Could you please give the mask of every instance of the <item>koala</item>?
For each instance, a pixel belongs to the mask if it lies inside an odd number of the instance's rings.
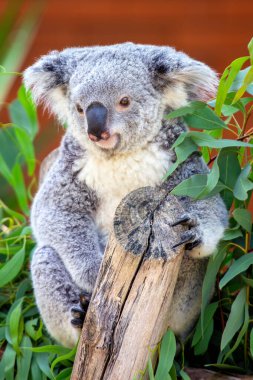
[[[68,125],[60,146],[58,156],[49,171],[34,199],[31,211],[31,224],[37,245],[32,258],[31,267],[32,280],[37,304],[48,331],[55,340],[68,347],[73,347],[77,342],[102,259],[115,211],[119,203],[129,192],[144,186],[161,186],[169,192],[182,181],[197,173],[205,173],[209,170],[199,154],[194,153],[165,180],[164,176],[176,158],[172,145],[187,127],[180,118],[168,120],[164,117],[168,112],[185,105],[192,100],[207,99],[214,94],[217,82],[216,74],[207,66],[172,48],[131,43],[79,48],[68,48],[60,52],[54,51],[42,57],[24,72],[24,84],[30,90],[36,103],[42,102],[61,122]],[[227,211],[219,195],[203,200],[194,200],[188,197],[178,197],[184,211],[178,223],[187,224],[189,229],[183,239],[186,251],[182,263],[169,317],[169,326],[181,337],[186,336],[198,317],[201,303],[201,288],[207,264],[207,257],[213,253],[223,235],[228,220]]]

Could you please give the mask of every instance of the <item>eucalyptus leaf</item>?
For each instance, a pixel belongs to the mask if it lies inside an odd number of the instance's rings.
[[[148,368],[149,380],[155,380],[154,372],[151,359],[149,356],[148,361]],[[168,380],[167,378],[164,380]]]
[[[252,190],[253,188],[253,182],[248,179],[251,170],[251,166],[252,165],[248,164],[241,170],[241,172],[239,175],[235,184],[233,192],[235,197],[240,200],[243,201],[247,200],[248,196],[248,191]]]
[[[170,377],[169,373],[173,364],[173,362],[176,352],[176,340],[174,334],[172,330],[168,330],[166,334],[164,336],[162,340],[161,345],[159,359],[158,365],[155,376],[155,380],[165,380],[170,379]]]
[[[250,211],[245,209],[238,208],[234,210],[232,214],[237,223],[243,227],[246,231],[250,233],[251,232],[252,224],[252,217]]]
[[[12,346],[9,344],[8,343],[4,351],[2,359],[4,375],[5,376],[4,379],[7,380],[14,380],[14,369],[15,365],[16,353]]]
[[[218,252],[216,255],[212,255],[209,260],[205,276],[203,281],[202,290],[201,314],[201,326],[203,332],[204,326],[204,321],[205,311],[207,306],[210,301],[214,289],[216,278],[216,276],[223,261],[226,255],[227,243],[222,243],[219,248]]]
[[[208,130],[218,129],[223,128],[227,128],[225,123],[207,106],[206,107],[202,109],[198,109],[194,112],[192,114],[186,115],[184,117],[184,121],[185,121],[187,125],[191,126],[192,128]]]
[[[230,281],[234,278],[241,273],[245,271],[249,268],[249,266],[253,264],[253,253],[249,253],[240,257],[239,259],[235,260],[231,266],[225,274],[221,280],[219,286],[221,290],[229,281]]]
[[[242,237],[243,235],[240,229],[232,230],[234,229],[227,229],[224,234],[223,236],[223,240],[226,241],[230,241],[239,237]]]
[[[202,355],[207,351],[209,343],[213,333],[214,327],[214,322],[215,321],[211,320],[207,327],[205,331],[202,339],[195,345],[194,349],[194,353],[196,356],[201,355]]]
[[[252,327],[250,334],[250,352],[252,359],[253,357],[253,329]]]
[[[244,322],[242,327],[239,333],[235,343],[231,349],[227,352],[224,358],[224,362],[228,359],[237,348],[241,342],[242,340],[242,339],[247,331],[249,323],[249,312],[247,303],[245,303],[244,314]]]
[[[214,302],[216,303],[209,304],[206,308],[203,313],[203,321],[201,324],[201,318],[199,319],[195,329],[195,332],[192,341],[192,346],[196,346],[199,342],[206,339],[206,335],[208,335],[206,332],[213,319],[213,317],[218,307],[218,302]],[[201,325],[203,325],[203,329],[202,327]]]
[[[20,353],[19,340],[19,326],[22,312],[22,308],[23,298],[22,298],[20,299],[19,299],[15,307],[12,311],[10,315],[9,322],[9,328],[10,336],[12,343],[13,347],[17,353]]]
[[[248,45],[248,48],[250,56],[251,65],[253,65],[253,39],[252,37]]]
[[[16,380],[28,380],[29,375],[30,371],[31,362],[32,356],[32,352],[27,350],[22,352],[22,353],[23,354],[18,356],[17,365],[17,373],[15,379]],[[27,347],[32,347],[32,343],[29,337],[25,336],[24,336],[22,340],[21,345],[23,345]]]
[[[0,287],[2,287],[14,279],[19,273],[23,265],[25,257],[25,250],[24,245],[17,253],[1,267],[0,272]]]
[[[194,102],[190,102],[188,105],[180,107],[180,108],[169,113],[169,114],[164,117],[167,119],[171,119],[184,116],[187,115],[192,114],[197,110],[203,109],[207,107],[206,103],[199,101],[192,101]]]
[[[246,57],[242,57],[238,58],[231,63],[225,70],[222,75],[220,80],[217,92],[215,110],[218,116],[220,116],[222,107],[226,98],[227,94],[229,91],[236,77],[240,70],[243,65],[249,58],[247,55]]]
[[[244,308],[246,301],[246,290],[247,289],[243,288],[241,290],[234,301],[231,307],[231,311],[224,330],[222,335],[221,344],[221,350],[223,350],[229,343],[233,338],[236,333],[241,327],[244,321]]]
[[[207,183],[207,175],[205,174],[196,174],[178,184],[171,192],[173,194],[178,196],[182,196],[186,195],[188,196],[196,199],[203,192],[206,187]]]

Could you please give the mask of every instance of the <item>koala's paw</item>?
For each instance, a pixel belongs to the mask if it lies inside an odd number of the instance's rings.
[[[73,326],[74,327],[78,328],[82,328],[87,310],[88,308],[91,296],[89,293],[83,291],[80,295],[79,302],[79,303],[71,308],[71,314],[73,318],[72,320],[71,318],[71,323]]]
[[[201,230],[200,229],[197,220],[189,215],[190,214],[184,214],[176,221],[172,224],[171,225],[172,227],[176,226],[180,224],[187,225],[189,228],[189,230],[185,232],[180,236],[179,241],[172,247],[175,248],[181,245],[185,245],[185,250],[188,251],[192,251],[193,255],[190,252],[190,255],[195,257],[195,253],[194,255],[195,249],[193,248],[196,248],[202,244]]]

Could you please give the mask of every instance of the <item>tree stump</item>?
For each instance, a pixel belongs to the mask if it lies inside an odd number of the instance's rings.
[[[132,380],[145,368],[151,349],[157,345],[168,328],[168,316],[174,289],[177,279],[184,247],[172,248],[178,241],[180,235],[188,228],[181,225],[174,227],[170,226],[184,212],[175,197],[158,188],[146,187],[132,192],[125,197],[117,208],[114,220],[114,230],[111,234],[99,273],[82,331],[71,379],[76,380]]]

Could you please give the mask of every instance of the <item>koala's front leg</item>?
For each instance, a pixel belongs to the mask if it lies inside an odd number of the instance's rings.
[[[192,258],[200,258],[210,256],[214,251],[222,237],[227,226],[227,219],[228,221],[227,211],[219,195],[203,200],[194,201],[187,197],[179,197],[185,210],[185,214],[174,223],[174,226],[178,224],[187,224],[189,227],[189,231],[186,231],[179,239],[175,246],[176,247],[182,244],[185,244],[185,248],[189,253]]]
[[[188,197],[178,197],[184,209],[184,214],[180,216],[178,220],[174,224],[174,226],[181,223],[188,225],[189,230],[179,237],[175,245],[175,248],[181,244],[185,244],[185,248],[193,258],[200,258],[208,256],[212,254],[217,246],[223,235],[228,223],[228,213],[224,204],[220,196],[217,195],[203,200],[195,200]],[[197,154],[193,154],[183,163],[177,169],[166,181],[163,185],[164,188],[170,191],[181,182],[195,174],[207,173],[208,169],[201,157]]]

